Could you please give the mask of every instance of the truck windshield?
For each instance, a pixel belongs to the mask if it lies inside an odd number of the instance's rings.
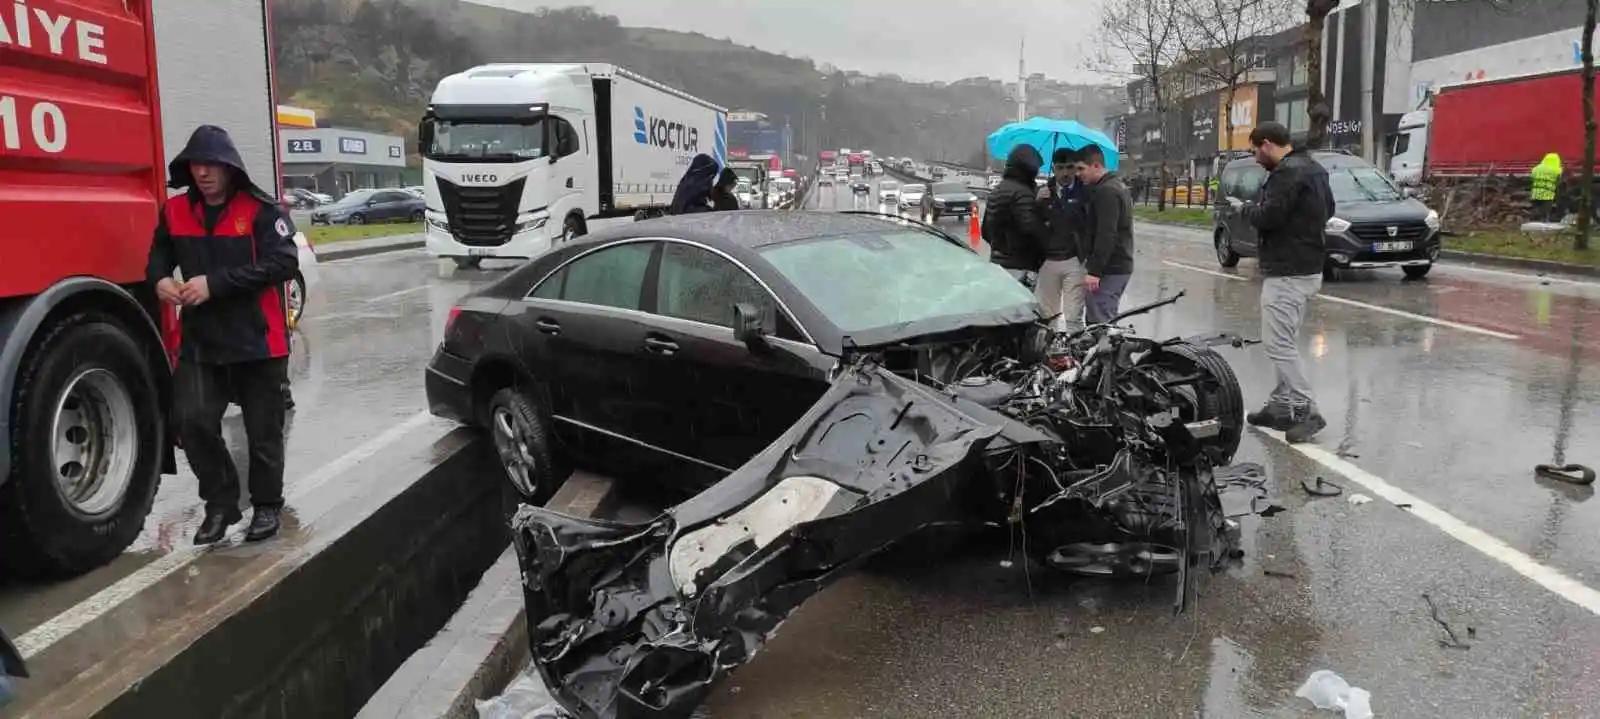
[[[1404,198],[1402,194],[1378,169],[1371,167],[1348,167],[1329,169],[1329,183],[1336,203],[1381,202],[1399,201]]]
[[[480,120],[448,120],[435,118],[425,121],[431,123],[432,139],[426,157],[434,160],[464,162],[517,162],[541,158],[545,155],[544,128],[545,119],[541,117],[525,122],[515,122]]]

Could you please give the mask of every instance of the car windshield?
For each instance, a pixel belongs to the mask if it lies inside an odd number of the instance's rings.
[[[1329,183],[1336,203],[1381,202],[1389,202],[1403,200],[1404,196],[1377,168],[1362,166],[1354,167],[1338,167],[1329,169]]]
[[[944,182],[933,185],[933,194],[937,195],[958,194],[967,192],[967,188],[964,183],[956,182]]]
[[[512,162],[536,159],[544,157],[544,118],[540,117],[523,122],[430,119],[432,138],[426,156],[430,159],[448,161],[491,161]]]
[[[896,182],[890,181],[880,181],[879,186],[881,190],[889,190],[896,189],[898,186]]]
[[[814,238],[778,244],[761,250],[763,257],[841,330],[846,333],[905,325],[937,317],[998,311],[1036,303],[1033,293],[1002,269],[949,240],[924,231],[894,229],[889,231]]]

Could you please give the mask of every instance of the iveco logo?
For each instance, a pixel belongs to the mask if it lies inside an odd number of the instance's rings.
[[[681,122],[653,116],[647,116],[642,107],[636,106],[634,114],[635,131],[634,136],[637,142],[645,145],[689,152],[698,152],[698,129]]]
[[[495,184],[498,180],[498,176],[494,174],[481,173],[479,174],[468,174],[460,176],[460,181],[464,183],[477,184]]]
[[[1396,237],[1398,233],[1399,229],[1397,226],[1387,226],[1386,229],[1387,235],[1391,237]]]

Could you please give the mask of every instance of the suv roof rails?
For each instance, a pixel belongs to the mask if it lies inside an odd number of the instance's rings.
[[[873,216],[913,224],[937,234],[963,247],[967,247],[966,243],[944,231],[943,229],[920,220],[907,217],[902,215],[872,210],[864,210],[848,209],[836,211],[842,214]]]

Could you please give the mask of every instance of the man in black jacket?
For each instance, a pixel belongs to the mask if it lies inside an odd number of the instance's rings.
[[[1036,148],[1020,144],[1009,153],[1001,182],[990,192],[984,214],[981,234],[990,245],[992,262],[1006,269],[1026,285],[1033,286],[1043,260],[1048,230],[1037,202],[1035,181],[1042,163],[1042,158]]]
[[[1044,261],[1040,269],[1036,295],[1047,316],[1060,314],[1053,323],[1058,331],[1082,327],[1086,296],[1084,265],[1078,257],[1078,243],[1085,224],[1089,189],[1078,177],[1081,161],[1078,152],[1060,147],[1052,155],[1052,181],[1040,189],[1038,198],[1044,205],[1049,228],[1049,236],[1044,249]]]
[[[1133,272],[1132,199],[1117,173],[1106,169],[1104,150],[1092,144],[1082,150],[1083,167],[1078,176],[1089,184],[1089,199],[1085,230],[1080,237],[1079,254],[1085,264],[1086,322],[1090,324],[1108,322],[1118,314],[1121,299]]]
[[[239,476],[221,432],[221,419],[230,402],[240,404],[249,446],[249,490],[254,512],[245,539],[255,542],[277,534],[283,498],[285,394],[290,333],[283,287],[298,271],[298,255],[293,228],[272,197],[252,182],[230,137],[221,127],[200,126],[168,168],[169,186],[188,190],[165,200],[147,262],[147,277],[161,301],[181,306],[178,361],[174,377],[174,424],[205,504],[205,516],[194,538],[196,545],[218,542],[231,525],[241,520]],[[174,270],[181,270],[183,282],[173,278]]]
[[[1259,266],[1264,278],[1261,297],[1262,344],[1275,369],[1276,385],[1265,407],[1246,416],[1250,424],[1283,430],[1289,443],[1306,442],[1327,425],[1316,408],[1298,348],[1298,337],[1309,308],[1309,300],[1320,291],[1325,260],[1324,229],[1335,208],[1326,170],[1307,152],[1293,148],[1288,129],[1276,122],[1258,124],[1249,137],[1259,164],[1271,171],[1256,203],[1229,199],[1238,206],[1241,216],[1257,230],[1259,238]]]

